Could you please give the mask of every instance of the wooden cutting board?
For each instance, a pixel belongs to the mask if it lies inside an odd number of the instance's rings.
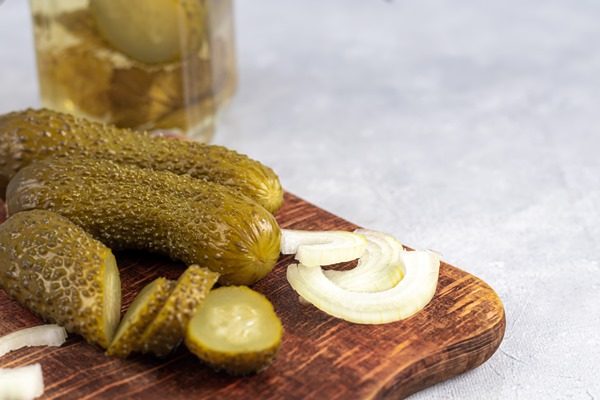
[[[291,255],[281,258],[273,272],[253,287],[270,298],[282,321],[285,331],[280,355],[270,367],[257,375],[238,378],[215,372],[204,366],[182,346],[165,360],[142,355],[123,360],[106,357],[100,348],[89,345],[76,335],[71,335],[61,348],[24,348],[0,358],[0,367],[6,368],[22,366],[38,362],[42,364],[46,389],[44,398],[53,399],[299,399],[360,399],[401,398],[472,369],[486,361],[499,347],[505,328],[505,317],[502,304],[496,293],[483,281],[453,266],[442,263],[436,295],[425,309],[406,320],[384,325],[357,325],[330,317],[310,305],[302,305],[285,279],[286,266],[292,262]],[[124,310],[129,305],[134,295],[147,283],[159,275],[174,279],[182,272],[184,266],[164,258],[139,252],[116,253],[122,276]],[[290,194],[286,194],[285,204],[276,216],[282,227],[312,230],[353,230],[355,225],[310,204]],[[32,315],[0,290],[0,336],[22,328],[41,324],[42,320]]]

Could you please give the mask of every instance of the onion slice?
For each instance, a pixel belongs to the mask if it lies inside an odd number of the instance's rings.
[[[437,254],[429,251],[402,251],[400,257],[406,269],[406,273],[404,277],[395,287],[379,292],[356,292],[347,290],[340,287],[327,278],[321,268],[308,267],[301,264],[291,264],[287,270],[287,279],[296,292],[303,298],[328,314],[351,322],[363,324],[380,324],[392,322],[407,318],[424,308],[434,295],[437,285],[440,261]]]
[[[363,253],[367,246],[367,239],[362,235],[358,233],[343,231],[310,231],[282,229],[281,248],[281,254],[295,254],[295,259],[299,261],[302,265],[313,267],[332,264],[349,261],[359,258]]]
[[[361,234],[367,239],[368,243],[365,251],[360,258],[356,267],[352,269],[343,271],[333,270],[327,270],[323,272],[332,282],[344,289],[355,291],[375,292],[389,289],[397,285],[403,277],[406,271],[406,267],[400,257],[401,252],[404,251],[402,244],[395,238],[384,233],[372,230],[364,229],[359,229],[354,232]]]
[[[27,366],[8,369],[0,368],[0,399],[23,400],[29,400],[34,399],[40,396],[44,393],[44,385],[41,364],[37,363]]]
[[[0,357],[11,351],[30,346],[61,346],[66,340],[67,334],[66,329],[55,324],[48,324],[22,329],[6,335],[0,338]]]

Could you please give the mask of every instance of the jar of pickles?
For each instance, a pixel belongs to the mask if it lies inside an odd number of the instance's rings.
[[[235,94],[236,76],[232,0],[41,0],[30,0],[42,106],[101,122],[139,130],[157,131],[185,135],[194,140],[209,142],[214,132],[216,112]]]

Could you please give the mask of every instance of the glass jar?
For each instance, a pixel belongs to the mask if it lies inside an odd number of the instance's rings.
[[[42,106],[97,121],[140,130],[161,131],[173,134],[183,134],[194,140],[209,142],[214,132],[216,111],[234,95],[236,82],[232,0],[30,0]]]

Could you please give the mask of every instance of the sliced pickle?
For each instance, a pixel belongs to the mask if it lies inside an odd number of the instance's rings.
[[[157,278],[142,289],[134,299],[120,323],[116,333],[112,342],[107,350],[106,355],[125,358],[139,347],[139,340],[140,336],[158,313],[173,289],[175,282],[162,278]]]
[[[119,321],[121,304],[121,283],[114,255],[111,250],[66,218],[42,209],[17,213],[0,225],[0,288],[30,311],[40,316],[45,320],[61,325],[69,332],[80,334],[90,343],[106,348],[112,340]]]
[[[175,287],[156,316],[145,330],[140,339],[140,351],[146,353],[152,353],[160,357],[165,356],[171,352],[183,338],[185,330],[190,320],[201,305],[206,296],[218,279],[218,274],[197,265],[191,265],[179,278]]]
[[[241,375],[259,372],[271,364],[277,355],[280,347],[283,330],[281,322],[275,313],[272,305],[266,297],[245,286],[228,286],[212,290],[208,295],[198,311],[191,320],[186,331],[185,343],[189,350],[206,363],[217,370],[222,370],[234,375]]]

